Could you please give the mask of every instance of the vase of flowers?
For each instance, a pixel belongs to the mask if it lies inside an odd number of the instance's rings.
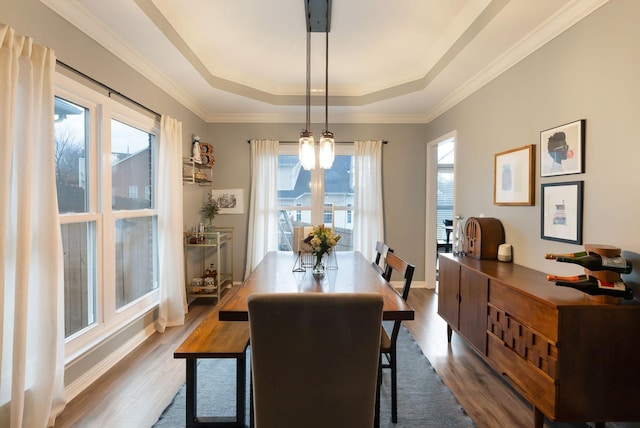
[[[323,225],[318,226],[314,226],[312,232],[302,241],[311,247],[312,253],[315,257],[315,262],[312,271],[313,275],[317,277],[322,277],[325,273],[325,267],[322,260],[324,255],[330,253],[334,248],[341,237],[340,235],[335,233],[332,228],[327,228]]]

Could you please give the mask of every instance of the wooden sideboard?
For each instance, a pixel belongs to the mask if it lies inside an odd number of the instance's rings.
[[[548,282],[544,273],[515,264],[441,254],[439,264],[438,312],[448,324],[449,341],[453,330],[465,339],[479,355],[534,406],[533,425],[537,428],[543,427],[544,415],[552,421],[575,422],[596,422],[598,426],[607,421],[640,421],[640,368],[638,347],[640,323],[640,303],[634,300],[612,305],[595,302],[575,289],[555,286],[554,282]]]

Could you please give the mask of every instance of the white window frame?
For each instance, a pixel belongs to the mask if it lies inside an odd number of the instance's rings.
[[[150,292],[120,309],[116,309],[115,286],[115,240],[114,231],[116,218],[158,217],[156,208],[136,210],[116,211],[112,210],[111,194],[111,147],[111,120],[114,119],[154,135],[156,147],[159,142],[159,129],[156,120],[98,93],[79,83],[57,72],[56,79],[55,95],[87,108],[89,112],[89,127],[87,149],[88,163],[87,179],[90,186],[87,211],[82,213],[67,213],[58,215],[60,224],[95,222],[95,246],[96,258],[95,262],[96,296],[96,319],[94,323],[65,339],[65,362],[68,364],[104,341],[120,330],[156,307],[159,301],[159,291],[157,287]],[[157,161],[156,154],[152,185],[156,193]]]
[[[319,167],[319,148],[317,144],[315,148],[316,166],[311,172],[311,181],[310,185],[311,193],[311,206],[279,206],[277,210],[311,211],[311,224],[318,225],[324,223],[324,212],[327,208],[324,204],[324,169]],[[299,155],[299,149],[297,144],[288,144],[284,143],[279,145],[278,155]],[[335,144],[335,155],[355,155],[355,148],[354,144],[342,144]],[[358,208],[354,206],[333,206],[334,211],[354,211]]]

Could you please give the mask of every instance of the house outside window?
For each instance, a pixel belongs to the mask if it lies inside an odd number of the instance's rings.
[[[323,224],[327,227],[333,227],[342,237],[337,246],[337,251],[352,251],[353,224],[348,219],[348,211],[353,210],[354,196],[354,168],[354,145],[336,144],[336,157],[331,169],[326,170],[318,168],[309,171],[302,168],[298,156],[298,147],[294,144],[281,144],[278,160],[278,196],[279,218],[279,249],[285,251],[293,250],[293,228]]]
[[[64,255],[64,281],[66,355],[69,360],[91,348],[156,305],[158,300],[157,261],[157,215],[155,205],[155,182],[157,159],[155,146],[157,130],[155,119],[150,118],[62,76],[57,76],[55,107],[56,182]],[[103,168],[103,159],[111,159],[111,168]],[[138,188],[145,188],[143,198],[139,196]]]

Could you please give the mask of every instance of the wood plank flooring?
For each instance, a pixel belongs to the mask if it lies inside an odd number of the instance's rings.
[[[57,418],[55,427],[106,428],[151,427],[185,380],[185,361],[173,359],[173,352],[191,331],[210,310],[216,310],[214,306],[198,304],[190,307],[185,326],[169,328],[164,334],[155,334],[91,386],[68,404],[62,414]],[[446,324],[437,314],[437,296],[433,290],[414,288],[408,300],[416,312],[415,320],[405,324],[444,382],[451,390],[478,428],[491,427],[531,427],[533,423],[532,408],[505,383],[454,333],[451,344],[447,343]]]

